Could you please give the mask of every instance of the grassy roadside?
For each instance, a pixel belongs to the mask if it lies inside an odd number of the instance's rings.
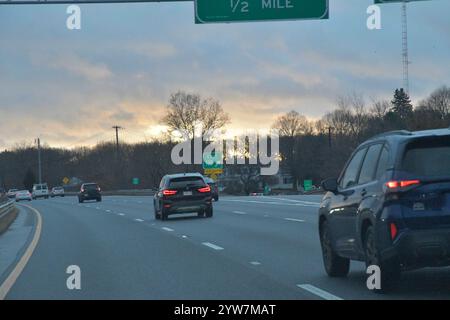
[[[17,216],[19,211],[17,208],[13,208],[13,210],[12,210],[0,219],[0,235],[4,233],[12,223],[13,223]]]

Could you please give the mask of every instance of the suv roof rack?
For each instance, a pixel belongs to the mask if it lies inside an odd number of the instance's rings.
[[[370,140],[383,137],[396,135],[405,136],[411,136],[412,134],[413,133],[407,130],[393,130],[395,131],[390,131],[386,132],[373,136]]]

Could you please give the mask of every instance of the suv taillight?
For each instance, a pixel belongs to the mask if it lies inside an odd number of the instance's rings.
[[[175,195],[177,192],[177,190],[174,190],[166,189],[162,191],[162,192],[164,196],[168,196]]]
[[[420,180],[403,180],[399,181],[390,181],[386,183],[387,188],[390,190],[397,190],[420,184]]]
[[[200,188],[197,190],[201,193],[207,193],[211,191],[211,190],[210,186],[207,186]]]

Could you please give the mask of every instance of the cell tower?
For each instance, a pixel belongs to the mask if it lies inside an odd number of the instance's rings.
[[[408,0],[403,0],[402,5],[402,49],[403,71],[403,85],[404,89],[409,96],[409,68],[410,60],[409,62],[408,41],[408,29],[407,8],[407,4]]]

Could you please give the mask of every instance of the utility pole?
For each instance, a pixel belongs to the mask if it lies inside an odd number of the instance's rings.
[[[115,125],[111,128],[115,129],[116,141],[116,154],[118,160],[119,154],[119,137],[118,133],[119,129],[124,129],[123,127]]]
[[[410,60],[409,62],[408,41],[408,31],[407,8],[407,0],[403,0],[402,5],[402,51],[403,73],[403,84],[405,92],[409,95],[409,68]]]
[[[40,185],[42,182],[42,175],[41,158],[41,151],[40,142],[40,138],[37,138],[36,140],[38,152],[38,180]]]
[[[328,141],[329,147],[331,150],[332,144],[332,128],[330,125],[328,128]]]

